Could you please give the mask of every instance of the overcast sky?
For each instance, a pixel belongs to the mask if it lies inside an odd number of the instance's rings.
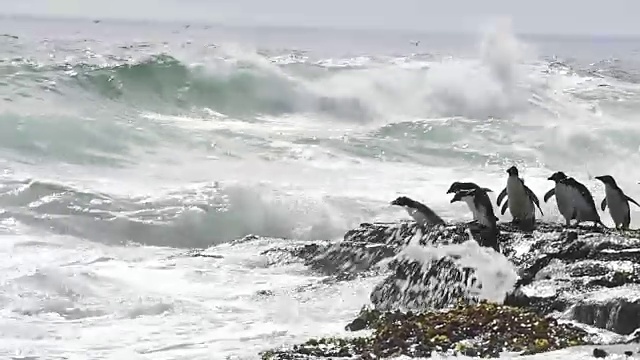
[[[532,1],[512,0],[283,0],[51,0],[8,0],[3,2],[0,14],[26,14],[40,16],[62,16],[98,18],[142,19],[192,21],[245,25],[255,24],[268,25],[331,27],[387,28],[427,31],[476,31],[484,24],[496,17],[510,17],[517,32],[567,34],[640,34],[640,0],[538,0]]]

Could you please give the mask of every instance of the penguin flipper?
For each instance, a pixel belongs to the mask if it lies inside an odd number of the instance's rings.
[[[553,196],[555,195],[555,188],[552,188],[545,194],[543,199],[545,203]]]
[[[604,211],[607,205],[606,200],[606,198],[602,200],[601,205],[601,210]]]
[[[506,186],[500,193],[497,198],[497,204],[499,207],[502,201],[505,197],[507,195]]]
[[[508,199],[504,204],[501,209],[501,215],[504,215],[508,206]]]
[[[535,194],[531,189],[526,186],[524,186],[525,190],[526,191],[528,196],[538,208],[542,216],[544,214],[540,206],[539,200]]]
[[[640,204],[639,204],[634,200],[628,196],[625,195],[626,199],[631,202],[640,207]]]

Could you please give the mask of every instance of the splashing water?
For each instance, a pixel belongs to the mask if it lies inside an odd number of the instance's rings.
[[[478,43],[474,37],[430,36],[415,47],[401,34],[267,31],[146,24],[8,20],[0,25],[5,36],[0,43],[0,155],[0,223],[1,243],[0,321],[3,337],[0,356],[44,358],[210,359],[213,353],[220,358],[255,359],[259,350],[321,336],[339,336],[381,279],[377,277],[331,284],[298,263],[273,263],[261,252],[272,247],[320,239],[335,240],[362,221],[395,221],[407,216],[388,202],[402,194],[426,203],[449,222],[470,218],[465,205],[451,204],[445,191],[453,181],[472,181],[499,192],[506,183],[505,169],[517,163],[527,183],[539,196],[552,186],[545,178],[559,169],[581,181],[600,199],[604,189],[586,175],[611,174],[632,198],[640,175],[631,164],[638,163],[640,144],[640,62],[632,42],[609,39],[606,44],[567,39],[560,42],[516,37],[506,22],[487,30]],[[482,298],[497,299],[516,281],[513,268],[504,257],[469,242],[455,246],[404,249],[403,255],[425,260],[455,254],[464,265],[474,267],[483,286],[475,289]],[[208,248],[212,259],[181,256],[189,248]],[[544,205],[545,221],[560,219],[553,201]],[[249,234],[263,236],[250,242],[231,242]],[[632,209],[632,226],[638,225],[638,210]]]

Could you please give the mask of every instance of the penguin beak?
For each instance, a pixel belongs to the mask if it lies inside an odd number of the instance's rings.
[[[551,176],[546,179],[548,180],[552,180],[553,181],[554,180],[553,176]]]
[[[598,181],[603,181],[601,176],[596,176],[595,179],[600,180]]]
[[[450,202],[451,203],[453,203],[459,201],[456,197],[455,197],[451,199]]]

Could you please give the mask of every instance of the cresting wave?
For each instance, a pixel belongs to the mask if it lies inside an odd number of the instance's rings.
[[[448,216],[454,217],[443,191],[455,176],[477,169],[485,185],[502,184],[504,168],[515,162],[544,179],[559,167],[579,174],[625,169],[627,162],[638,157],[640,129],[628,125],[634,118],[640,87],[623,79],[585,74],[561,63],[540,61],[507,29],[498,28],[486,34],[475,57],[443,57],[421,54],[322,60],[301,57],[283,61],[281,56],[268,56],[221,45],[194,62],[189,56],[134,47],[118,55],[92,53],[89,60],[78,54],[61,63],[47,64],[18,59],[0,63],[0,70],[8,75],[0,93],[9,100],[0,125],[0,149],[6,157],[20,163],[43,164],[49,161],[117,169],[136,168],[139,173],[160,175],[187,170],[198,177],[198,190],[173,188],[151,202],[142,195],[115,197],[105,204],[85,203],[77,190],[45,192],[53,204],[16,203],[16,211],[6,213],[82,236],[102,236],[101,241],[134,237],[141,243],[180,246],[206,246],[214,242],[224,242],[250,233],[306,239],[338,237],[357,222],[390,212],[385,207],[399,192],[431,197],[426,203]],[[43,218],[25,214],[21,206],[67,216],[81,214],[74,202],[82,209],[96,208],[91,216]],[[352,197],[340,189],[366,189]],[[251,164],[243,175],[233,163]],[[23,193],[40,192],[39,185],[29,185]],[[200,196],[202,206],[190,205],[188,199]],[[530,179],[538,188],[548,187],[544,180]],[[279,175],[286,169],[297,169],[286,179]],[[230,211],[212,211],[227,201]],[[101,235],[88,235],[93,227],[102,228]],[[256,186],[262,179],[268,185]]]
[[[611,79],[603,76],[579,76],[568,66],[557,62],[539,63],[507,29],[498,29],[485,35],[476,58],[451,58],[420,54],[398,57],[381,57],[317,60],[296,56],[283,61],[281,56],[268,57],[257,53],[222,46],[210,49],[210,53],[193,61],[192,57],[162,52],[145,54],[129,53],[114,55],[92,53],[47,65],[31,59],[13,59],[0,62],[0,71],[8,76],[7,84],[18,89],[38,87],[41,91],[52,92],[64,97],[89,97],[94,102],[111,101],[138,109],[176,114],[208,108],[224,115],[249,119],[257,115],[316,114],[347,122],[366,123],[394,118],[399,119],[457,117],[472,119],[500,118],[507,119],[532,111],[542,115],[559,111],[556,93],[572,83],[588,85],[586,91],[591,91]],[[149,51],[133,47],[132,51]],[[6,93],[8,97],[15,98],[16,94]]]

